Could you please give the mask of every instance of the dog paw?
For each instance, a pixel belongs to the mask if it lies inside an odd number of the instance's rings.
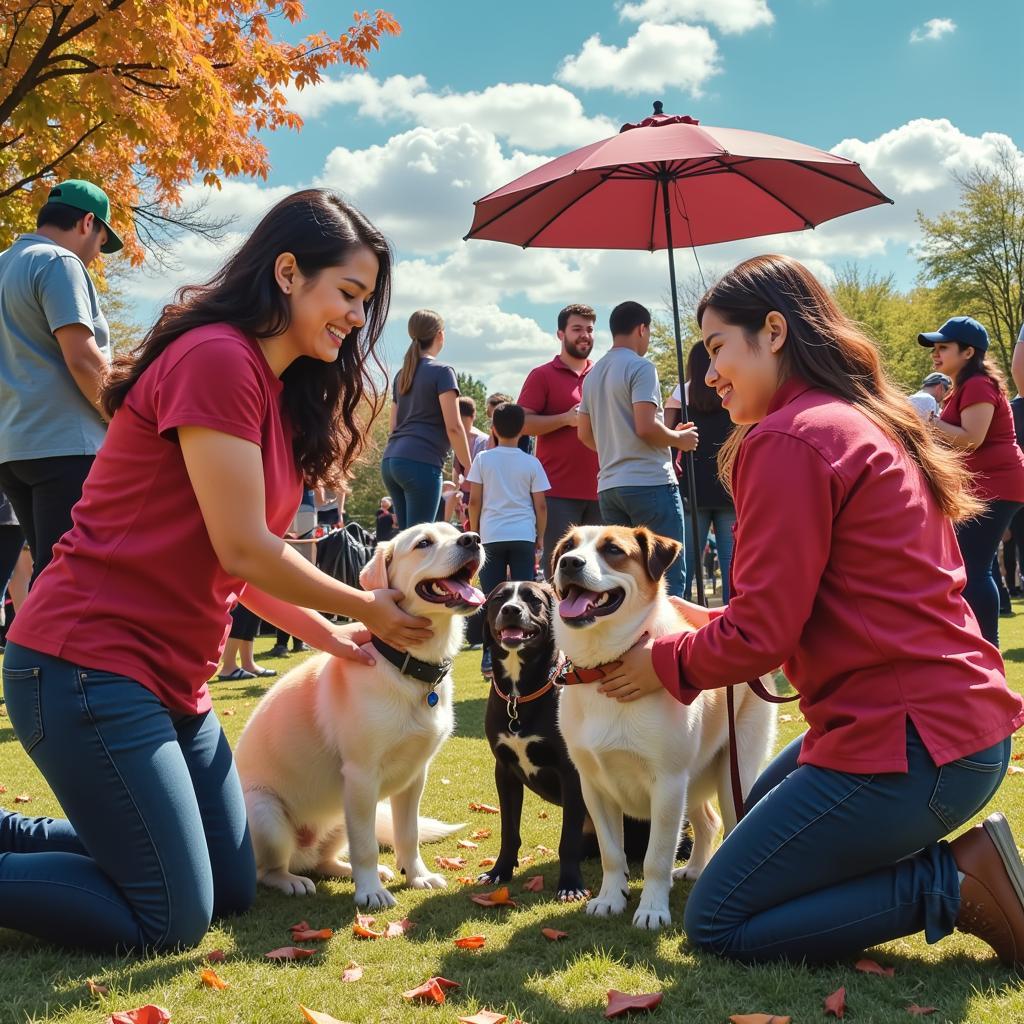
[[[363,891],[357,890],[354,899],[356,906],[371,910],[381,910],[389,908],[395,905],[397,901],[391,893],[382,888],[377,888]]]
[[[633,917],[633,925],[638,928],[654,931],[658,930],[671,924],[671,916],[667,906],[645,905],[641,903]]]
[[[447,888],[447,881],[443,876],[433,873],[425,873],[425,874],[409,879],[407,884],[410,888],[417,889],[440,889]]]
[[[609,916],[621,914],[626,908],[627,898],[625,893],[614,893],[608,897],[602,894],[588,902],[586,908],[586,913],[593,916]]]
[[[483,884],[492,885],[505,883],[511,880],[513,876],[513,869],[506,869],[496,866],[495,867],[478,875],[476,880],[478,884]]]
[[[260,879],[261,883],[268,887],[276,889],[287,895],[301,896],[306,895],[314,895],[316,891],[315,883],[309,878],[293,874],[285,870],[266,872]]]
[[[395,877],[395,873],[388,867],[382,864],[378,864],[377,869],[377,874],[380,880],[386,883],[394,881]]]
[[[700,875],[703,869],[703,865],[700,865],[688,863],[687,865],[677,868],[672,871],[672,877],[673,881],[677,881],[681,880],[688,881],[695,881]]]
[[[580,888],[559,888],[557,891],[557,898],[563,903],[578,902],[589,899],[592,894],[588,889]]]

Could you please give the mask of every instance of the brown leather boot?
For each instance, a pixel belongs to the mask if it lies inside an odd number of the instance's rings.
[[[1001,813],[995,813],[951,842],[949,848],[959,870],[964,876],[960,888],[961,904],[956,926],[961,931],[976,936],[990,945],[1004,965],[1024,970],[1024,865],[1019,856],[1013,835],[1005,818]]]

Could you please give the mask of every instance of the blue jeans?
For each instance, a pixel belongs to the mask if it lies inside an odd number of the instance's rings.
[[[748,814],[724,842],[694,886],[685,908],[685,930],[692,944],[727,957],[751,963],[780,959],[821,963],[840,959],[886,941],[923,931],[930,944],[952,932],[959,908],[959,875],[947,843],[938,841],[975,815],[993,797],[1009,766],[1011,739],[937,768],[912,725],[907,725],[908,772],[862,775],[797,764],[802,737],[787,746],[758,778],[747,800]]]
[[[442,490],[442,469],[433,465],[409,459],[390,457],[382,460],[381,473],[383,481],[392,499],[400,530],[416,525],[435,521]]]
[[[246,911],[255,899],[256,872],[241,789],[229,746],[213,711],[194,716],[170,711],[143,685],[123,676],[85,668],[9,643],[3,665],[4,691],[9,717],[17,737],[51,787],[68,819],[31,818],[0,810],[0,925],[59,944],[101,952],[162,950],[199,943],[214,917]]]
[[[1022,507],[1020,502],[996,500],[986,503],[985,511],[976,518],[957,525],[955,529],[967,575],[963,596],[979,621],[984,638],[998,648],[999,591],[992,573],[992,565],[999,543],[1015,514]]]
[[[610,525],[633,526],[644,526],[657,534],[684,543],[683,513],[678,486],[674,484],[665,485],[614,487],[599,492],[600,509],[605,522]],[[684,589],[685,567],[685,555],[683,550],[669,568],[665,575],[667,590],[670,595],[682,597]]]
[[[722,581],[722,603],[729,603],[729,573],[733,548],[733,527],[736,522],[735,508],[731,507],[725,508],[698,508],[698,543],[695,548],[692,532],[690,513],[684,513],[686,565],[685,594],[689,600],[695,573],[696,559],[701,558],[708,539],[710,525],[714,526],[717,552]]]

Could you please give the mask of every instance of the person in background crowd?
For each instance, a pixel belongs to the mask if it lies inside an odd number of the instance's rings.
[[[1024,324],[1020,329],[1012,352],[1011,367],[1011,375],[1017,395],[1024,393]]]
[[[589,305],[573,304],[561,309],[557,319],[557,335],[562,347],[554,358],[530,371],[520,392],[518,403],[526,412],[525,433],[536,436],[536,453],[552,486],[546,497],[548,514],[543,541],[542,566],[545,575],[551,577],[550,557],[556,545],[571,525],[595,525],[603,522],[597,495],[598,460],[596,453],[581,443],[577,432],[579,407],[584,381],[594,365],[589,357],[593,349],[596,313]]]
[[[64,809],[68,819],[38,818],[0,810],[0,927],[104,955],[163,952],[200,943],[213,918],[246,911],[255,897],[256,875],[241,786],[208,690],[235,602],[334,656],[375,665],[364,646],[373,634],[402,649],[430,638],[430,621],[401,611],[395,590],[362,591],[335,580],[293,551],[282,538],[298,507],[303,480],[332,483],[356,460],[365,440],[356,409],[378,403],[369,369],[389,306],[392,255],[384,236],[360,213],[327,189],[306,189],[279,200],[207,283],[183,288],[132,353],[116,360],[102,392],[111,424],[67,531],[16,617],[4,655],[3,682],[9,724]],[[354,619],[354,626],[336,626],[313,608]]]
[[[809,727],[764,770],[746,797],[746,816],[715,853],[687,897],[684,926],[689,944],[737,962],[834,962],[899,937],[920,933],[933,943],[957,929],[981,938],[1010,967],[1024,967],[1024,868],[1005,817],[996,814],[951,841],[944,840],[990,803],[1010,765],[1012,733],[1024,724],[1024,701],[1007,687],[1000,653],[985,640],[961,593],[966,577],[952,525],[983,510],[970,490],[970,476],[886,377],[875,344],[842,312],[826,289],[796,260],[770,255],[747,260],[713,284],[698,306],[697,317],[711,360],[706,382],[718,392],[738,428],[723,451],[723,477],[731,481],[738,517],[731,602],[721,610],[682,605],[696,630],[636,643],[599,687],[606,697],[631,701],[662,690],[687,705],[705,691],[751,680],[783,664]]]
[[[943,373],[931,372],[923,379],[920,389],[912,395],[908,399],[918,412],[922,419],[928,422],[937,417],[945,400],[952,388],[953,383],[950,377]]]
[[[290,547],[315,566],[315,545],[312,540],[316,524],[315,495],[313,488],[303,487],[302,496],[299,506],[285,535]],[[268,657],[277,658],[289,656],[288,642],[292,642],[291,653],[305,653],[311,648],[298,637],[294,637],[285,629],[277,627],[275,644],[268,651]],[[241,624],[238,628],[241,639],[253,640],[255,633],[247,617],[243,615]]]
[[[722,602],[727,603],[729,599],[729,576],[736,514],[732,499],[718,476],[718,455],[733,430],[733,424],[716,391],[707,385],[705,377],[711,361],[703,344],[692,344],[687,360],[687,414],[699,433],[700,443],[693,453],[698,520],[698,536],[694,539],[689,509],[684,510],[686,566],[685,596],[691,599],[697,558],[702,558],[712,526],[722,580]],[[680,390],[678,384],[665,404],[665,425],[670,429],[677,427],[681,416]],[[677,467],[681,490],[685,495],[686,477],[682,470],[682,457],[678,456]]]
[[[692,451],[697,447],[698,432],[691,422],[671,431],[662,422],[660,385],[654,363],[645,358],[650,342],[650,311],[638,303],[629,301],[616,306],[609,319],[613,347],[595,364],[584,382],[578,417],[578,432],[581,443],[597,452],[599,463],[598,494],[603,520],[609,524],[647,527],[657,534],[683,542],[684,530],[680,498],[669,450]],[[685,574],[685,558],[682,552],[665,574],[669,594],[682,596]]]
[[[468,396],[460,396],[458,400],[459,415],[468,440],[471,458],[475,459],[479,452],[491,446],[491,436],[475,426],[476,404],[473,398]],[[462,464],[457,457],[453,457],[452,480],[460,491],[467,509],[470,490],[470,485],[466,478],[469,467]]]
[[[455,372],[451,367],[434,361],[444,346],[444,321],[435,311],[424,309],[414,312],[407,323],[411,341],[400,371],[394,381],[390,419],[391,434],[382,458],[381,475],[395,506],[400,530],[422,523],[435,521],[442,490],[442,470],[450,450],[466,466],[472,461],[457,405],[459,390]]]
[[[8,625],[5,613],[7,590],[25,543],[24,534],[15,516],[13,508],[4,493],[0,490],[0,628]]]
[[[500,403],[493,412],[492,423],[497,446],[479,453],[470,469],[469,478],[471,489],[469,512],[469,530],[479,533],[486,557],[480,572],[481,588],[486,595],[503,580],[523,581],[535,579],[536,555],[541,549],[546,517],[545,492],[550,486],[543,467],[536,457],[522,451],[518,446],[525,420],[524,410],[514,403]],[[486,679],[492,676],[492,654],[484,626],[485,642],[481,671]]]
[[[230,632],[222,653],[220,669],[217,676],[218,681],[238,681],[260,677],[267,678],[277,676],[276,670],[262,667],[256,664],[254,654],[254,642],[261,619],[241,604],[237,604],[231,613],[232,621]]]
[[[346,487],[339,487],[337,490],[318,486],[314,491],[317,524],[329,529],[342,524],[343,516],[343,505],[346,494]]]
[[[485,407],[488,420],[492,422],[494,412],[498,405],[508,403],[513,403],[513,398],[508,394],[498,392],[487,395]],[[518,447],[527,454],[532,454],[532,438],[524,434],[519,438]],[[489,440],[488,447],[492,448],[497,445],[497,440],[492,431],[492,435]]]
[[[376,515],[376,541],[381,542],[390,540],[398,530],[397,517],[393,509],[391,497],[385,496],[380,499],[380,503]]]
[[[98,186],[83,180],[68,180],[52,188],[37,217],[37,232],[20,235],[0,257],[0,485],[10,500],[34,558],[34,579],[51,560],[53,546],[71,526],[71,509],[81,496],[82,486],[105,435],[105,418],[99,404],[100,387],[110,359],[109,329],[87,268],[99,255],[117,253],[124,245],[112,228],[109,199]]]
[[[1024,507],[1015,513],[1003,538],[1004,552],[1004,565],[1008,590],[1011,597],[1024,597],[1021,574],[1024,574]],[[1018,393],[1010,402],[1015,437],[1019,448],[1024,449],[1024,398]],[[1014,350],[1014,356],[1022,346],[1019,341]]]
[[[992,569],[998,545],[1016,511],[1024,504],[1024,456],[1016,443],[1012,417],[1000,372],[987,358],[989,339],[986,329],[976,320],[963,315],[949,319],[938,331],[919,334],[919,344],[931,348],[935,369],[953,378],[954,388],[934,426],[949,442],[964,453],[964,461],[972,476],[974,492],[984,503],[983,514],[957,524],[956,532],[968,576],[963,596],[979,620],[984,638],[998,647],[999,590]]]

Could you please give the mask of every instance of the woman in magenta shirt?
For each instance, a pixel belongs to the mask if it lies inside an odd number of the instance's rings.
[[[954,379],[954,387],[934,425],[955,447],[965,452],[964,460],[972,478],[972,493],[985,504],[982,514],[957,524],[956,532],[968,576],[963,595],[979,620],[984,637],[998,647],[999,590],[991,571],[1000,540],[1024,500],[1024,457],[1016,441],[1012,416],[1001,375],[987,359],[989,341],[986,329],[972,317],[960,316],[949,319],[938,331],[919,335],[919,343],[932,348],[934,367]]]
[[[366,631],[336,627],[312,608],[352,617],[400,647],[426,635],[427,620],[409,617],[396,606],[396,591],[359,592],[321,573],[281,539],[299,504],[302,480],[330,482],[347,468],[363,444],[355,410],[378,399],[367,368],[388,312],[391,258],[385,239],[362,215],[326,190],[307,190],[279,202],[210,282],[182,290],[131,356],[116,363],[102,399],[112,422],[66,533],[17,616],[3,660],[4,693],[12,728],[60,801],[68,819],[35,819],[0,810],[0,925],[64,944],[100,951],[162,949],[198,943],[215,917],[248,909],[255,894],[255,871],[239,781],[206,684],[219,662],[235,600],[309,643],[343,658],[373,662],[358,646]]]
[[[980,511],[962,462],[945,449],[883,373],[876,350],[805,267],[783,256],[762,256],[742,263],[708,291],[697,314],[712,363],[706,377],[739,427],[723,456],[723,474],[731,483],[738,517],[730,604],[713,612],[685,603],[697,631],[638,643],[601,687],[608,696],[631,701],[663,686],[684,704],[694,701],[702,690],[742,683],[782,665],[799,696],[808,731],[776,757],[747,794],[747,814],[717,852],[689,895],[684,919],[690,942],[725,956],[751,962],[782,958],[816,961],[846,957],[884,941],[922,931],[931,943],[959,928],[985,939],[1007,965],[1024,962],[1024,870],[1004,818],[996,814],[950,843],[943,840],[990,801],[1008,767],[1011,734],[1024,722],[1024,702],[1007,688],[998,651],[984,639],[962,595],[966,575],[952,525]]]

